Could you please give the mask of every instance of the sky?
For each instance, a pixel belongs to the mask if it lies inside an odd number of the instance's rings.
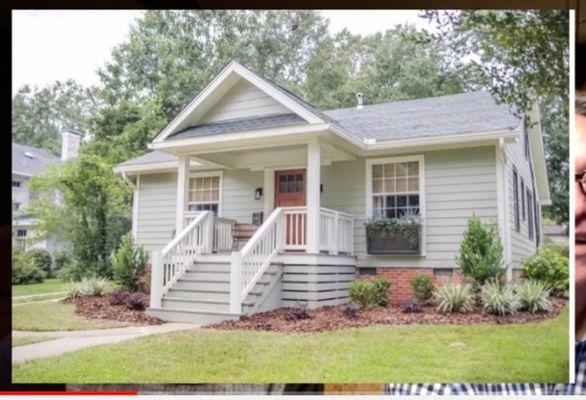
[[[48,85],[57,80],[73,79],[86,86],[98,84],[99,80],[96,72],[109,58],[112,48],[126,39],[132,22],[141,15],[141,11],[129,10],[59,10],[26,11],[12,11],[12,94],[16,93],[17,89],[26,84],[39,87]],[[400,23],[410,22],[423,29],[429,29],[428,22],[418,17],[419,11],[413,10],[329,10],[320,12],[330,20],[330,31],[334,33],[346,28],[356,34],[368,34],[388,29]]]

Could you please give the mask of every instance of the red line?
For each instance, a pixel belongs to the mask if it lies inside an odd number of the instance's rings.
[[[109,391],[100,392],[84,391],[77,391],[79,392],[71,391],[0,391],[0,395],[13,395],[17,396],[24,395],[48,395],[52,396],[75,395],[79,395],[96,396],[100,395],[105,396],[135,396],[139,393],[135,391]]]

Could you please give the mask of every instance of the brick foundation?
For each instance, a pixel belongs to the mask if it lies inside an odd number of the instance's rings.
[[[410,298],[414,297],[410,282],[411,278],[417,275],[427,275],[433,277],[433,268],[395,268],[385,267],[385,268],[376,268],[376,276],[388,279],[391,283],[390,288],[390,300],[392,304],[401,304]],[[455,268],[454,267],[452,277],[434,277],[436,285],[451,281],[460,282],[462,279],[459,269]],[[372,278],[372,276],[357,275],[359,279],[365,279]]]

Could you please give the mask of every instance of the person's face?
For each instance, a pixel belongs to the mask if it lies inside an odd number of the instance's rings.
[[[576,328],[579,329],[586,321],[586,197],[579,183],[575,182],[575,255],[576,297]],[[576,131],[574,137],[574,148],[576,152],[575,163],[575,173],[579,174],[586,170],[586,117],[576,114]]]

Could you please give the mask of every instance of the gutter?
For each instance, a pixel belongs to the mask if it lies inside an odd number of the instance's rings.
[[[121,174],[124,181],[134,190],[136,190],[136,184],[129,179],[125,171],[121,171]]]

